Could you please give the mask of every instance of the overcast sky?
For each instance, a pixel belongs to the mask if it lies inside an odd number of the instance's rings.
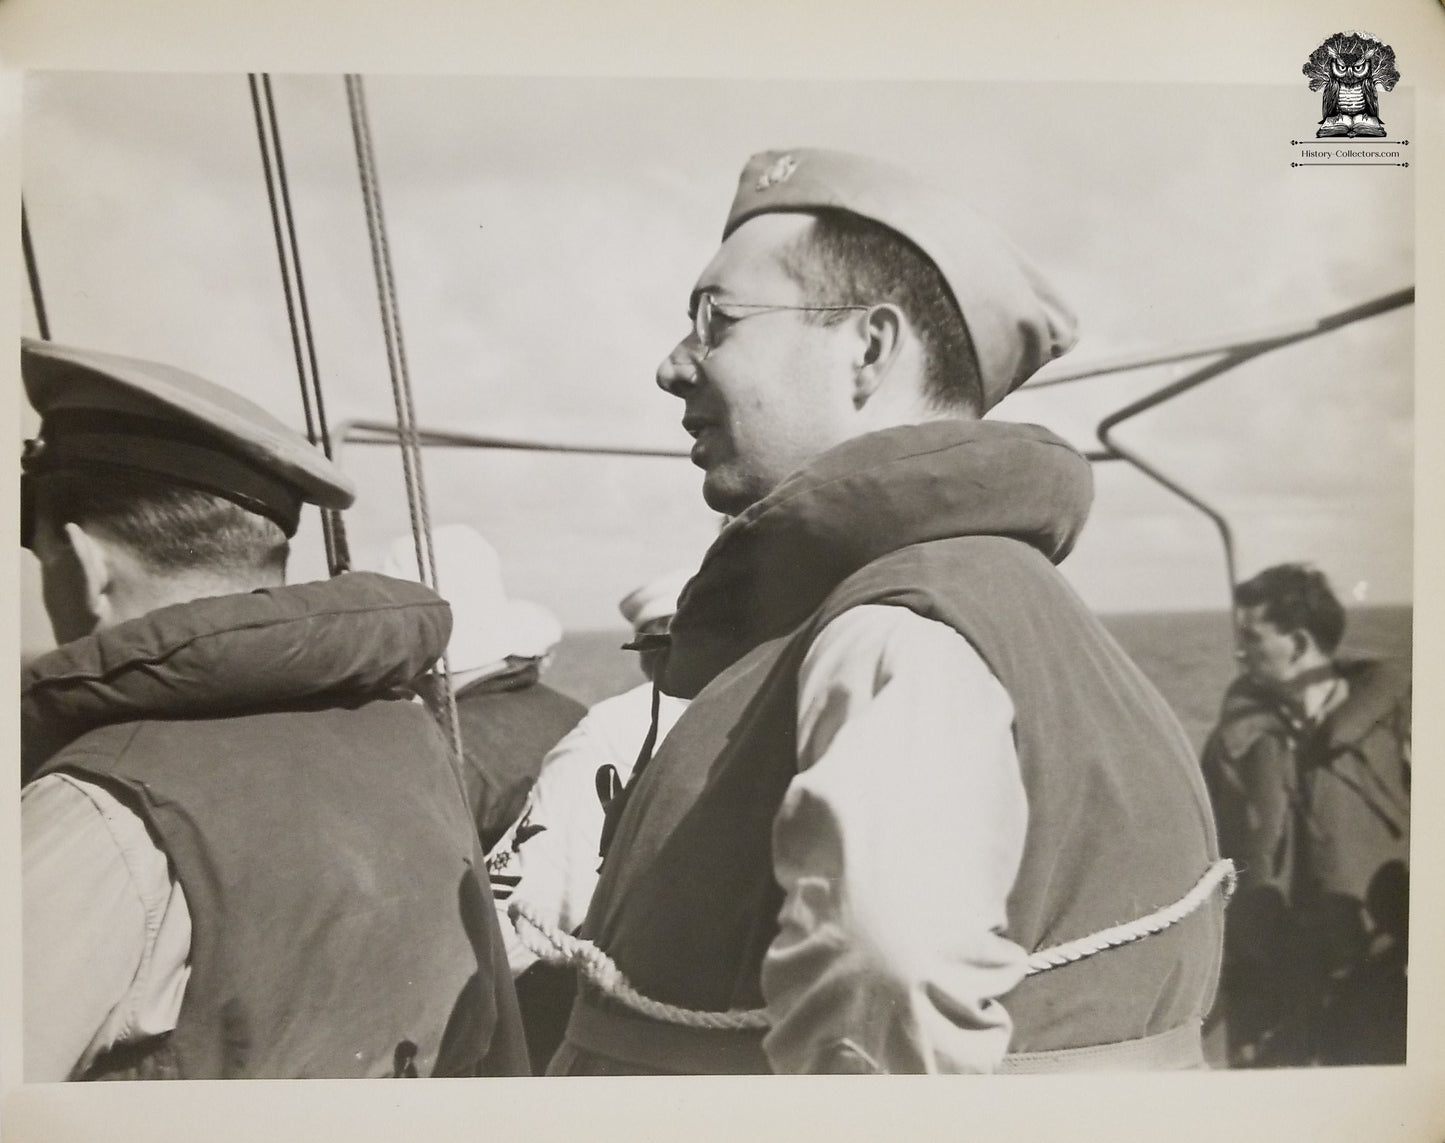
[[[418,416],[426,424],[563,441],[686,448],[678,403],[655,388],[655,364],[684,331],[687,292],[714,249],[741,164],[756,149],[820,144],[873,153],[912,167],[992,216],[1051,274],[1079,312],[1083,340],[1062,365],[1321,316],[1412,283],[1412,172],[1393,167],[1290,168],[1291,140],[1312,135],[1320,104],[1303,83],[1278,87],[494,80],[370,78],[367,91]],[[170,362],[247,393],[299,428],[303,421],[245,76],[32,76],[26,88],[23,189],[55,340]],[[1372,603],[1411,598],[1412,307],[1258,359],[1121,430],[1121,437],[1226,512],[1236,526],[1241,573],[1287,558],[1318,562],[1346,595]],[[648,575],[696,560],[716,528],[688,462],[441,451],[426,454],[434,520],[473,522],[499,547],[510,592],[545,603],[572,629],[616,626],[615,600]],[[330,420],[390,417],[392,399],[341,77],[277,77],[275,90]],[[1099,466],[1093,519],[1064,572],[1103,611],[1222,607],[1226,601],[1220,548],[1207,520],[1124,466]],[[1087,448],[1100,416],[1182,374],[1178,367],[1012,396],[993,415],[1043,423]],[[362,492],[347,521],[358,566],[377,566],[386,543],[409,527],[395,452],[356,446],[340,458]],[[324,573],[313,524],[298,543],[295,579]],[[1384,97],[1391,136],[1410,137],[1411,92]],[[46,636],[30,597],[23,640],[32,647]]]

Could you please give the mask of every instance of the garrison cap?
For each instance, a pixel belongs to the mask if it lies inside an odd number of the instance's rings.
[[[971,338],[978,361],[986,412],[1046,363],[1070,349],[1077,339],[1074,314],[1035,268],[993,225],[965,204],[925,184],[907,172],[873,159],[834,150],[801,148],[757,153],[745,165],[724,229],[724,239],[745,221],[761,213],[837,209],[870,219],[902,235],[932,261],[948,284]]]
[[[22,375],[29,401],[42,418],[39,438],[27,443],[22,465],[26,479],[64,471],[92,472],[100,480],[108,473],[138,473],[176,485],[212,493],[275,521],[291,537],[296,531],[303,502],[338,509],[351,506],[355,494],[348,477],[315,446],[261,408],[233,392],[173,366],[22,338]],[[22,503],[22,543],[29,546],[31,522],[28,492]]]

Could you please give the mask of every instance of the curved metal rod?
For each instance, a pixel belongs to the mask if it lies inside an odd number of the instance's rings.
[[[1032,388],[1175,362],[1209,354],[1222,354],[1215,360],[1112,413],[1099,422],[1096,433],[1103,448],[1083,453],[1092,462],[1123,460],[1209,518],[1220,535],[1224,551],[1231,606],[1237,578],[1233,532],[1226,518],[1214,507],[1114,438],[1114,430],[1121,424],[1256,357],[1415,302],[1414,286],[1332,313],[1311,324],[1286,327],[1269,334],[1257,334],[1246,340],[1214,341],[1204,345],[1123,358],[1028,386]],[[485,448],[540,452],[668,458],[688,458],[688,450],[660,448],[545,442],[448,430],[414,429],[416,443],[436,447]],[[377,421],[351,420],[338,425],[337,444],[396,445],[401,437],[395,425]]]
[[[1219,359],[1204,366],[1105,417],[1096,428],[1097,436],[1109,454],[1126,461],[1150,478],[1206,515],[1218,530],[1224,547],[1231,613],[1234,589],[1237,583],[1232,530],[1224,516],[1206,502],[1114,439],[1113,432],[1118,425],[1187,391],[1255,357],[1412,303],[1415,289],[1411,287],[1326,316],[1313,325],[1233,348]]]
[[[1154,467],[1135,452],[1113,439],[1112,431],[1119,423],[1175,397],[1207,381],[1268,350],[1260,348],[1236,351],[1172,384],[1118,411],[1101,421],[1096,431],[1100,440],[1111,455],[1125,461],[1159,484],[1203,513],[1215,524],[1223,543],[1231,600],[1236,577],[1232,531],[1225,517],[1202,499]]]
[[[1098,377],[1160,366],[1255,346],[1272,346],[1299,336],[1309,336],[1414,302],[1414,287],[1409,287],[1330,315],[1311,323],[1291,323],[1253,332],[1213,338],[1194,344],[1130,353],[1061,371],[1028,381],[1024,387],[1030,391]]]

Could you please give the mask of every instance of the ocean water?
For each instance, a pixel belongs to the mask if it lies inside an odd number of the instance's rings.
[[[1235,673],[1229,615],[1222,612],[1172,612],[1102,616],[1104,624],[1156,686],[1175,711],[1196,749],[1201,748],[1216,718],[1223,692]],[[633,653],[621,650],[630,632],[619,630],[571,633],[563,639],[544,680],[587,705],[644,681]],[[1348,657],[1363,656],[1397,658],[1408,663],[1412,650],[1412,608],[1408,606],[1352,608],[1341,653]]]

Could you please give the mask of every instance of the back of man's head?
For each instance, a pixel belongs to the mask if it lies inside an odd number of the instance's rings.
[[[982,413],[984,400],[977,358],[964,320],[939,269],[921,250],[894,230],[859,215],[841,210],[814,211],[815,223],[783,258],[784,269],[800,285],[810,305],[870,305],[888,301],[902,310],[923,347],[925,365],[922,386],[925,400],[940,413],[978,417]],[[830,311],[808,315],[819,324],[842,321],[847,313]]]
[[[355,498],[349,480],[320,450],[265,410],[234,391],[167,364],[27,339],[22,340],[22,375],[30,402],[42,420],[37,438],[27,443],[21,461],[21,542],[40,558],[44,598],[57,638],[63,642],[171,604],[282,584],[290,537],[296,533],[304,503],[342,509]]]
[[[290,541],[277,523],[212,493],[177,486],[139,474],[113,474],[103,480],[78,472],[53,474],[37,484],[37,510],[42,520],[57,530],[72,522],[94,536],[124,547],[141,567],[158,577],[193,577],[233,581],[244,591],[261,581],[278,581],[284,576]]]
[[[1261,616],[1282,632],[1306,632],[1319,650],[1326,655],[1332,655],[1342,640],[1346,618],[1345,611],[1322,572],[1305,564],[1291,563],[1267,568],[1236,587],[1233,600],[1239,608],[1263,607]]]

